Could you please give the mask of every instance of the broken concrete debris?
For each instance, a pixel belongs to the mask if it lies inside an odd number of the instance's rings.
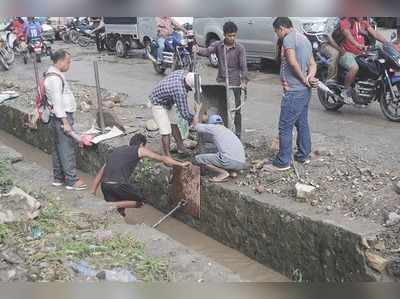
[[[17,187],[13,187],[9,193],[5,194],[0,194],[1,201],[0,204],[0,224],[21,221],[31,220],[37,218],[39,214],[40,202]]]
[[[313,195],[316,188],[313,186],[308,185],[300,183],[296,183],[295,187],[296,193],[296,197],[300,199],[310,199]]]
[[[400,215],[394,212],[390,212],[390,213],[386,215],[386,219],[385,224],[387,226],[392,226],[397,224],[400,223]]]
[[[366,253],[367,262],[370,267],[375,270],[379,272],[379,273],[383,273],[385,270],[388,262],[389,261],[384,258],[368,251]]]

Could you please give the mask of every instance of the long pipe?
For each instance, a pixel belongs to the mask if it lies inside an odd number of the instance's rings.
[[[105,128],[104,118],[103,111],[103,105],[101,91],[100,85],[99,78],[98,64],[97,61],[93,61],[94,67],[95,80],[97,95],[98,110],[100,122],[100,125],[99,123],[102,132],[104,132]]]

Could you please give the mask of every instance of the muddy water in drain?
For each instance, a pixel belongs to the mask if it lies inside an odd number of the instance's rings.
[[[184,224],[173,218],[169,218],[157,228],[159,230],[184,245],[206,256],[237,273],[245,280],[257,282],[275,282],[288,281],[287,278],[245,256],[239,252],[223,245],[192,228]],[[34,162],[50,170],[51,170],[51,157],[43,152],[23,142],[11,135],[1,130],[0,131],[0,142],[10,147],[23,154],[25,160]],[[126,219],[129,224],[137,224],[144,223],[150,226],[157,222],[164,214],[149,205],[145,205],[142,209],[130,209]],[[93,178],[85,174],[80,172],[79,176],[84,179],[86,183],[91,183]]]

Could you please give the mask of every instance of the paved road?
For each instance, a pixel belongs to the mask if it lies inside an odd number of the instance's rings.
[[[342,144],[351,147],[352,151],[358,152],[363,158],[378,161],[381,166],[391,168],[399,168],[399,141],[400,123],[394,123],[386,120],[380,111],[379,105],[375,103],[366,109],[359,109],[352,107],[344,107],[340,112],[334,113],[326,112],[319,102],[314,92],[310,110],[310,119],[314,142],[324,144]],[[249,95],[248,102],[243,110],[243,124],[246,140],[261,136],[276,136],[280,108],[281,92],[277,71],[265,69],[261,72],[252,70],[250,75],[252,79],[249,85]],[[115,91],[128,93],[128,105],[147,103],[147,96],[156,82],[160,80],[163,76],[156,74],[150,62],[142,58],[142,52],[138,51],[133,53],[131,59],[120,59],[116,57],[107,55],[101,56],[101,63],[100,67],[102,87]],[[83,49],[71,45],[67,45],[74,56],[73,66],[68,74],[69,79],[83,84],[94,85],[94,81],[92,61],[99,58],[94,48]],[[18,62],[6,76],[24,79],[33,79],[33,68],[31,64],[26,66]],[[202,76],[203,84],[214,84],[216,75],[216,70],[207,65],[207,60],[202,60],[200,69]],[[41,66],[43,71],[50,62],[46,58]],[[56,43],[55,47],[67,46],[61,43]]]

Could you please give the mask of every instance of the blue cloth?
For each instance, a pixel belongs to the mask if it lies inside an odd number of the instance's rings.
[[[64,182],[68,186],[73,186],[78,180],[76,171],[75,142],[73,138],[69,136],[65,135],[64,131],[62,127],[62,121],[58,118],[52,116],[51,123],[53,134],[54,146],[52,154],[53,168],[53,176],[56,181]],[[72,128],[74,123],[73,113],[67,113],[67,120]]]
[[[173,72],[159,82],[153,90],[150,96],[151,103],[154,105],[158,105],[166,107],[169,111],[175,103],[179,112],[184,119],[191,123],[194,115],[190,112],[187,101],[187,91],[184,82],[187,72],[183,70],[178,70]]]
[[[309,103],[311,96],[311,92],[310,88],[305,90],[288,92],[284,94],[281,104],[281,108],[279,124],[279,152],[273,161],[273,165],[279,167],[284,167],[289,166],[292,159],[292,137],[294,126],[297,130],[297,149],[296,158],[299,160],[306,160],[311,152],[311,139],[308,118],[308,113]]]
[[[309,63],[312,56],[312,46],[309,40],[302,34],[294,30],[293,30],[283,39],[282,54],[282,60],[280,72],[282,84],[287,86],[289,91],[293,91],[304,90],[308,88],[304,83],[300,81],[289,64],[285,55],[286,49],[293,49],[295,52],[297,61],[301,68],[302,73],[306,75],[309,69]]]
[[[24,28],[24,32],[27,36],[28,37],[28,41],[32,41],[40,39],[42,33],[42,29],[41,25],[35,22],[31,22],[27,24],[26,24]]]

